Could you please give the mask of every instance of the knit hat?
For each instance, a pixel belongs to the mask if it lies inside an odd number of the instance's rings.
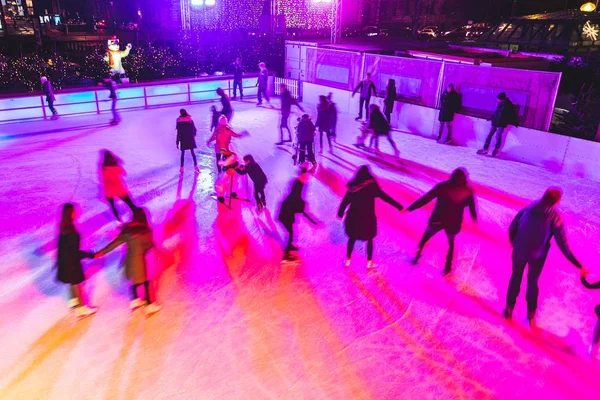
[[[497,97],[500,100],[505,100],[507,97],[506,93],[502,92],[498,94]]]
[[[221,126],[227,126],[228,124],[227,118],[223,115],[221,116],[220,117],[218,123]]]

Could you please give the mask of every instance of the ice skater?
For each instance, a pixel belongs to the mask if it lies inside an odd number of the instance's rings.
[[[598,357],[600,347],[600,304],[594,308],[597,319],[593,333],[592,338],[592,342],[589,349],[589,353],[593,361]],[[590,283],[587,279],[587,271],[582,270],[581,277],[581,281],[584,286],[589,289],[600,289],[600,281],[594,283]]]
[[[297,258],[291,253],[294,251],[298,251],[298,247],[294,245],[294,232],[295,214],[303,214],[314,226],[318,225],[318,222],[310,215],[306,212],[306,203],[302,197],[302,193],[304,186],[308,179],[309,175],[306,168],[302,168],[299,176],[293,183],[290,192],[281,204],[278,219],[288,233],[288,237],[287,244],[284,250],[284,260],[292,261]]]
[[[211,123],[210,128],[211,132],[215,132],[214,131],[218,126],[219,120],[221,116],[221,113],[217,110],[216,106],[212,105],[210,108],[211,116]]]
[[[306,159],[314,165],[316,164],[314,149],[315,127],[309,115],[304,113],[298,125],[298,140],[299,158],[298,160],[300,165],[304,165]]]
[[[223,170],[219,162],[221,159],[223,152],[231,152],[230,146],[232,137],[238,138],[242,136],[232,130],[228,123],[226,116],[221,116],[217,127],[214,131],[211,137],[207,142],[207,146],[209,146],[211,142],[215,141],[215,151],[216,157],[217,169],[219,173]]]
[[[94,254],[80,249],[80,235],[75,226],[75,221],[77,214],[77,209],[74,204],[68,203],[63,205],[59,231],[57,261],[57,279],[61,282],[70,285],[70,298],[68,302],[69,307],[74,311],[78,318],[83,318],[95,314],[98,309],[87,306],[84,298],[82,285],[85,280],[84,272],[82,267],[81,260],[87,258],[93,258]]]
[[[519,126],[518,117],[516,110],[512,102],[508,98],[506,94],[503,92],[498,94],[497,99],[498,104],[496,109],[490,118],[491,124],[490,130],[485,142],[483,149],[477,151],[477,154],[484,155],[488,154],[489,147],[494,136],[496,133],[496,142],[495,147],[492,153],[494,157],[499,153],[502,143],[503,135],[504,131],[508,125],[513,125],[517,128]]]
[[[375,146],[375,150],[378,154],[380,152],[379,147],[379,137],[386,137],[390,144],[393,149],[395,155],[398,156],[399,152],[395,143],[391,137],[391,128],[389,123],[377,105],[371,104],[369,108],[370,110],[370,115],[367,127],[373,132],[371,139]]]
[[[440,125],[437,140],[439,143],[442,139],[444,128],[445,126],[447,129],[447,136],[443,143],[448,144],[452,139],[452,125],[455,113],[458,112],[461,106],[461,102],[460,95],[454,90],[454,85],[451,83],[441,96],[440,103],[440,109],[438,118]]]
[[[304,109],[298,102],[291,94],[284,83],[280,84],[281,98],[281,118],[279,130],[280,130],[280,141],[275,145],[281,145],[287,142],[291,142],[291,132],[288,124],[292,106],[296,106],[304,113]],[[284,129],[288,130],[288,140],[284,140]]]
[[[337,107],[336,103],[332,100],[333,93],[329,92],[327,98],[330,103],[332,108],[331,121],[331,138],[332,136],[334,142],[336,141],[337,131],[338,110]]]
[[[54,106],[55,97],[52,84],[50,80],[46,76],[42,76],[40,79],[43,92],[46,97],[46,101],[50,110],[52,114],[51,120],[55,120],[59,118],[58,113]]]
[[[193,158],[195,172],[198,173],[199,169],[194,149],[198,146],[196,146],[195,138],[197,131],[192,118],[185,109],[180,109],[180,116],[177,118],[176,127],[177,132],[176,143],[177,148],[181,151],[180,166],[180,172],[184,173],[184,165],[185,151],[189,150]]]
[[[316,128],[319,128],[320,143],[320,147],[319,151],[321,155],[323,152],[323,135],[325,132],[327,139],[330,153],[333,153],[332,141],[331,134],[331,130],[333,115],[333,110],[331,104],[325,95],[321,95],[319,98],[319,103],[317,106],[317,119],[315,125]]]
[[[468,184],[468,179],[466,171],[462,168],[458,168],[453,172],[448,180],[436,185],[433,189],[417,200],[406,209],[409,211],[413,211],[424,206],[436,198],[436,204],[429,220],[428,225],[418,245],[417,253],[413,261],[414,265],[418,263],[425,245],[431,238],[441,230],[445,231],[448,241],[449,246],[443,275],[446,276],[452,271],[452,266],[455,244],[455,239],[462,228],[464,209],[468,207],[473,221],[477,222],[477,214],[474,195],[472,190]]]
[[[262,103],[263,96],[269,105],[271,105],[269,97],[267,92],[268,84],[269,73],[264,62],[261,62],[258,64],[259,68],[259,74],[256,85],[258,88],[257,94],[258,98],[258,102],[257,104],[259,107]]]
[[[257,204],[258,212],[262,211],[266,206],[266,199],[264,191],[265,187],[268,182],[268,180],[266,175],[260,166],[255,160],[253,156],[248,154],[243,157],[244,164],[237,167],[235,171],[242,175],[248,174],[254,185],[254,194]]]
[[[391,116],[393,112],[394,107],[397,96],[396,88],[396,84],[394,79],[389,79],[386,88],[386,96],[384,100],[384,114],[389,124],[391,125]]]
[[[234,75],[233,84],[233,99],[235,100],[237,96],[237,90],[239,87],[240,97],[240,101],[243,101],[243,81],[244,67],[241,58],[237,57],[233,65],[233,77]]]
[[[148,252],[155,247],[152,236],[152,231],[148,221],[146,213],[143,209],[137,208],[133,215],[132,221],[124,225],[119,235],[104,248],[97,252],[95,258],[99,258],[112,251],[119,246],[126,243],[127,247],[127,255],[125,261],[125,274],[127,278],[132,284],[131,290],[132,300],[129,308],[133,311],[144,306],[144,313],[149,316],[159,311],[162,307],[153,302],[150,292],[150,282],[147,271],[147,262],[146,257]],[[144,286],[145,296],[145,300],[140,299],[137,290],[139,286]]]
[[[352,95],[352,98],[358,92],[360,93],[359,106],[359,113],[355,120],[359,120],[362,119],[363,113],[363,106],[365,111],[365,119],[369,120],[369,107],[371,96],[376,96],[377,93],[376,88],[371,78],[371,74],[367,72],[366,78],[362,81],[359,84],[355,89]]]
[[[216,91],[217,95],[220,97],[220,101],[222,105],[222,109],[220,110],[220,114],[226,117],[229,124],[231,124],[233,113],[233,109],[229,97],[227,96],[222,88],[217,88]]]
[[[368,166],[362,165],[358,170],[355,176],[347,185],[348,189],[339,207],[337,215],[341,219],[346,214],[344,224],[348,240],[345,267],[348,268],[351,264],[351,257],[355,244],[358,240],[367,242],[367,268],[370,269],[377,267],[373,260],[373,242],[377,234],[377,219],[375,211],[375,199],[379,198],[389,204],[401,211],[403,206],[383,191],[370,171]],[[348,213],[345,212],[349,206]]]
[[[110,122],[111,125],[117,125],[121,120],[118,112],[116,107],[118,98],[116,90],[117,89],[117,85],[115,81],[110,77],[106,77],[100,84],[106,88],[109,92],[109,97],[111,100],[111,109],[113,118]]]
[[[111,152],[107,150],[103,150],[103,161],[101,165],[101,175],[103,186],[104,194],[118,222],[121,223],[121,220],[115,205],[115,199],[119,198],[127,204],[133,213],[138,208],[133,202],[123,179],[126,173],[121,164],[121,161]]]
[[[527,317],[532,328],[536,328],[535,321],[539,291],[538,284],[550,247],[550,242],[553,237],[564,256],[575,266],[585,272],[581,264],[576,258],[568,246],[567,237],[562,219],[556,207],[562,196],[562,191],[558,188],[548,188],[540,200],[524,208],[516,215],[509,228],[509,239],[513,246],[512,261],[512,273],[508,287],[504,315],[505,319],[511,319],[519,292],[525,268],[528,266],[527,287],[526,297],[528,310]]]

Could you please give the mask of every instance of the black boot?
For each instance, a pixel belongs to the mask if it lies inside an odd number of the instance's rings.
[[[514,306],[509,306],[507,305],[503,312],[503,317],[508,320],[512,320],[512,318]]]

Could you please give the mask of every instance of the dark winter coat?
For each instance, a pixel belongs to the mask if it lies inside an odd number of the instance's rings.
[[[47,101],[55,101],[55,95],[54,97],[53,87],[50,81],[46,80],[42,85],[42,88],[45,95]]]
[[[293,183],[291,192],[284,200],[281,205],[277,219],[285,225],[292,225],[295,221],[295,214],[305,214],[306,204],[302,197],[302,192],[304,185],[298,178]]]
[[[345,231],[350,239],[361,240],[371,240],[375,238],[377,234],[377,219],[375,211],[375,199],[379,198],[400,210],[404,207],[388,195],[380,188],[376,181],[371,178],[359,184],[350,186],[343,199],[338,211],[338,215],[341,219],[349,205],[345,220]]]
[[[266,174],[264,172],[258,163],[252,162],[242,168],[236,168],[237,172],[242,175],[247,174],[253,182],[256,188],[264,188],[268,181]]]
[[[510,125],[518,126],[518,117],[515,108],[513,104],[508,98],[503,101],[499,102],[497,107],[491,118],[492,125],[495,127],[500,127],[505,128]]]
[[[302,109],[298,102],[297,101],[291,94],[288,90],[286,90],[282,93],[281,98],[281,111],[282,115],[290,115],[291,113],[291,107],[294,105],[299,108]]]
[[[319,104],[317,107],[317,119],[315,125],[317,127],[322,131],[330,131],[332,127],[333,112],[331,104],[327,103],[329,104],[323,105]]]
[[[391,128],[390,127],[389,123],[383,114],[380,110],[375,110],[370,114],[368,128],[375,132],[375,134],[380,135],[385,135],[389,134]]]
[[[384,100],[384,113],[386,114],[390,114],[394,111],[393,110],[397,96],[397,95],[395,87],[393,90],[387,90],[387,92],[386,96]]]
[[[269,73],[267,69],[259,71],[259,74],[257,82],[257,86],[261,89],[266,89],[268,84],[268,81]]]
[[[561,251],[568,260],[577,267],[581,267],[581,265],[569,248],[565,230],[562,219],[555,207],[548,207],[541,202],[536,202],[523,209],[516,215],[509,228],[509,238],[513,246],[514,251],[528,260],[538,260],[546,257],[551,245],[550,242],[553,237]]]
[[[461,106],[460,95],[455,91],[446,91],[441,95],[439,118],[438,118],[440,122],[448,122],[453,121],[455,113],[458,112]]]
[[[93,258],[93,253],[80,250],[80,235],[76,230],[68,233],[60,233],[58,241],[57,268],[57,279],[61,282],[68,284],[75,285],[82,283],[85,279],[84,273],[82,268],[81,259],[88,258]]]
[[[372,80],[366,81],[368,80],[364,80],[359,83],[359,84],[355,89],[353,93],[353,95],[357,93],[358,92],[360,92],[360,98],[369,99],[372,95],[375,96],[376,94],[376,88]]]
[[[229,122],[233,113],[233,109],[232,108],[230,99],[225,95],[224,95],[220,97],[220,99],[222,106],[220,113],[226,117]]]
[[[336,105],[337,104],[332,102],[331,105],[331,132],[333,133],[337,132],[336,131],[338,116],[338,110]]]
[[[302,119],[298,125],[298,142],[313,142],[315,135],[315,126],[310,119]]]
[[[105,254],[113,250],[117,247],[125,243],[127,244],[127,253],[125,261],[125,274],[132,284],[141,284],[148,280],[147,273],[146,253],[154,247],[151,229],[146,225],[133,222],[124,225],[122,230],[118,237],[111,242],[99,252]]]
[[[180,150],[189,150],[197,148],[195,138],[197,130],[191,117],[187,116],[188,117],[179,117],[176,124],[177,134],[176,142]]]
[[[455,183],[451,181],[446,181],[437,185],[429,192],[409,206],[407,210],[412,211],[422,207],[435,199],[437,199],[434,209],[429,220],[429,225],[440,225],[449,233],[456,234],[460,232],[463,220],[464,209],[468,206],[472,217],[476,221],[477,216],[473,192],[467,184],[459,183]]]
[[[244,71],[244,69],[243,65],[239,65],[235,63],[233,65],[233,70],[234,80],[238,81],[242,79]]]

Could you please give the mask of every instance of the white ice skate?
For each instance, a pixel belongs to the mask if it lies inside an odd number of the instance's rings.
[[[344,263],[344,267],[347,268],[349,268],[351,264],[351,259],[349,258],[347,258]]]
[[[74,309],[76,315],[78,319],[83,319],[90,316],[95,314],[97,312],[97,308],[94,308],[84,305]]]
[[[143,300],[139,298],[136,298],[130,302],[130,310],[133,311],[137,310],[138,308],[142,307],[147,304],[146,301]]]
[[[374,269],[378,267],[377,263],[376,265],[372,260],[369,260],[367,264],[367,269],[372,270],[370,269]]]
[[[80,303],[79,299],[75,298],[71,298],[73,299],[69,299],[67,304],[69,308],[73,309],[79,306],[80,304]]]
[[[159,305],[155,303],[151,303],[144,307],[144,312],[147,317],[148,317],[156,313],[162,309],[163,308]]]

